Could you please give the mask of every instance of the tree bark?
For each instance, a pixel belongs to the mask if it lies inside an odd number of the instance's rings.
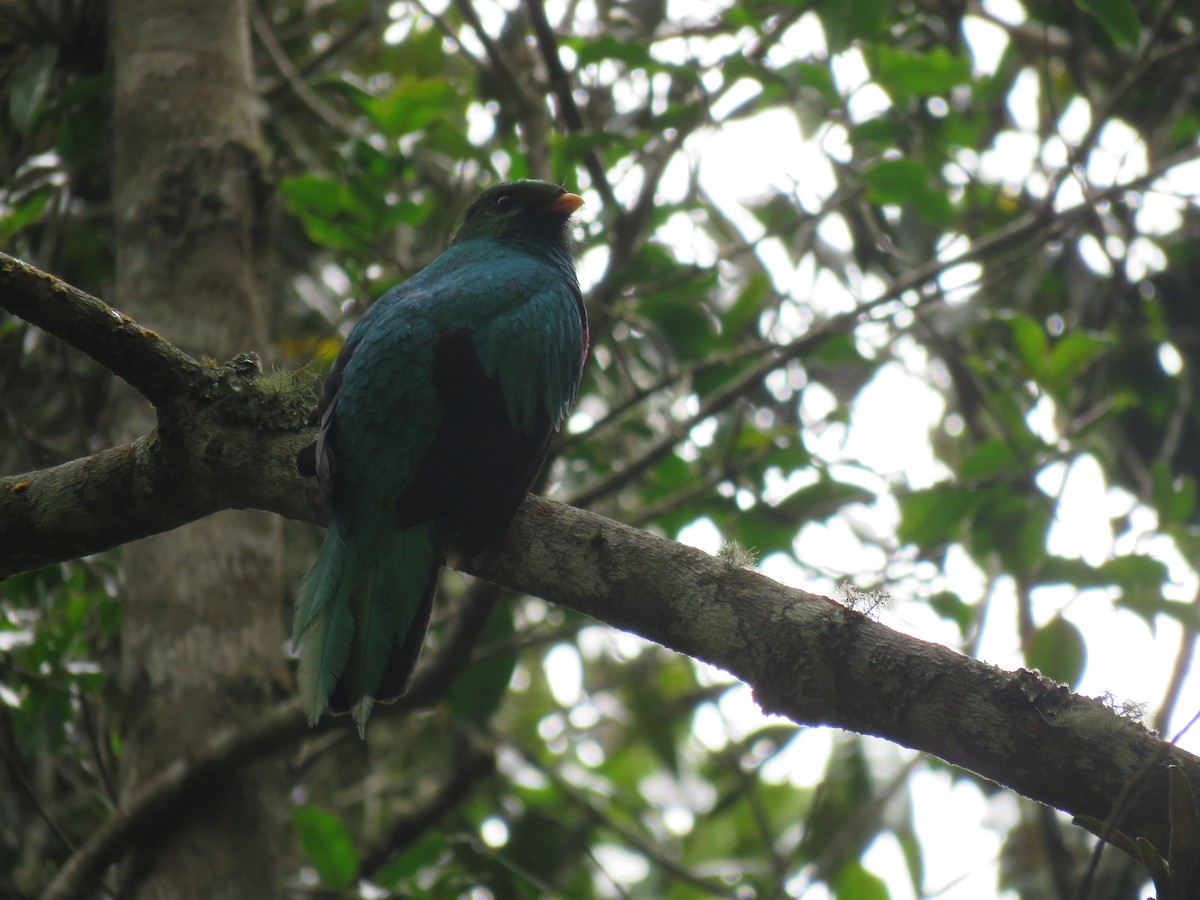
[[[230,353],[246,344],[267,346],[261,291],[253,273],[263,192],[246,12],[240,0],[115,0],[112,9],[112,46],[116,67],[113,203],[117,228],[117,289],[124,305],[148,326],[172,335],[191,353]],[[226,724],[251,721],[267,707],[282,673],[281,532],[278,518],[266,514],[226,511],[126,548],[121,673],[123,736],[121,794],[126,801],[145,783]],[[181,819],[138,846],[124,873],[123,896],[134,898],[269,898],[278,895],[281,824],[286,798],[282,767],[266,762],[234,774],[176,813]],[[152,422],[145,402],[129,393],[117,401],[119,428],[126,438],[147,431]],[[177,438],[180,410],[159,404],[156,440],[168,446]]]
[[[898,633],[823,597],[792,589],[699,552],[583,510],[528,497],[506,533],[463,570],[519,592],[534,594],[726,669],[752,686],[761,705],[798,723],[831,725],[878,736],[929,753],[1063,811],[1100,819],[1112,816],[1117,828],[1166,848],[1169,836],[1167,769],[1179,765],[1200,796],[1200,759],[1167,743],[1107,702],[1075,694],[1031,671],[1005,672],[945,648]],[[297,473],[296,455],[317,436],[303,412],[306,397],[253,379],[236,363],[218,368],[199,366],[181,383],[181,395],[161,405],[179,409],[176,440],[164,442],[155,431],[126,446],[50,469],[0,479],[0,576],[105,548],[230,507],[252,507],[319,524],[330,515],[313,482]],[[118,836],[106,835],[104,845],[116,853],[175,799],[246,761],[245,752],[227,753],[224,746],[278,748],[295,741],[300,718],[291,702],[272,716],[266,728],[204,745],[194,757],[181,755],[177,777],[132,803]],[[80,292],[0,253],[0,304],[59,334],[89,335],[76,343],[97,358],[106,358],[91,329],[78,327],[79,319],[116,320],[114,313],[94,298],[53,309],[53,299]],[[157,380],[146,369],[160,368],[167,379],[181,363],[157,335],[143,334],[144,353],[130,347],[107,363],[133,383]],[[26,302],[50,283],[44,306]],[[67,515],[71,493],[85,501]],[[80,848],[93,861],[103,850]]]

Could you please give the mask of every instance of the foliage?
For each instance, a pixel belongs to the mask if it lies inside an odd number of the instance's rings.
[[[270,0],[255,9],[255,63],[278,199],[273,249],[276,355],[295,364],[328,358],[358,310],[439,253],[467,199],[488,181],[529,175],[563,180],[586,197],[580,261],[593,325],[593,356],[580,401],[545,480],[554,495],[670,536],[745,546],[768,572],[829,593],[845,578],[898,599],[893,616],[972,653],[989,630],[1004,628],[1026,664],[1075,685],[1087,676],[1091,604],[1125,610],[1178,640],[1178,671],[1185,672],[1198,626],[1192,561],[1200,548],[1197,386],[1200,25],[1188,4],[1107,0],[968,6],[877,2],[710,3],[698,15],[652,0],[553,5],[546,24],[539,4],[393,4],[382,21],[376,3]],[[289,883],[351,897],[366,882],[398,895],[691,897],[796,895],[820,881],[838,898],[910,896],[940,889],[926,861],[940,852],[915,826],[913,773],[940,766],[852,735],[816,747],[809,731],[747,715],[748,691],[716,672],[527,597],[498,609],[444,710],[374,722],[367,747],[317,740],[298,778]],[[119,741],[113,692],[119,565],[106,557],[18,577],[0,587],[0,746],[9,765],[0,796],[0,894],[34,892],[105,813]],[[113,270],[106,136],[113,125],[100,2],[0,5],[0,235],[0,247],[101,294]],[[23,324],[0,318],[0,458],[8,473],[104,447],[106,376]],[[1091,846],[1008,814],[1005,856],[1001,881],[1028,897],[1086,871]],[[1084,548],[1060,524],[1079,520],[1068,478],[1098,472],[1091,500],[1109,538]],[[454,611],[472,589],[450,577],[440,602]],[[1180,694],[1172,681],[1154,715],[1165,729]],[[881,852],[898,858],[888,877],[879,877]],[[297,571],[312,541],[297,540]],[[397,821],[424,821],[398,838]]]

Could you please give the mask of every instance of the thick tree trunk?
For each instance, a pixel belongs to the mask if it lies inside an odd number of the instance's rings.
[[[115,0],[112,7],[113,54],[116,62],[114,207],[117,224],[117,295],[125,309],[193,354],[228,355],[266,347],[262,294],[254,274],[262,181],[245,6],[238,0]],[[121,686],[123,701],[122,793],[126,796],[141,782],[197,746],[217,727],[254,717],[271,701],[282,665],[280,522],[269,513],[225,512],[126,548]],[[178,816],[152,845],[140,847],[127,869],[123,896],[142,898],[269,898],[277,895],[282,812],[286,802],[282,768],[268,763],[233,777]],[[120,427],[128,437],[150,425],[148,409],[131,395],[119,402]],[[158,409],[161,440],[171,440],[171,409]]]

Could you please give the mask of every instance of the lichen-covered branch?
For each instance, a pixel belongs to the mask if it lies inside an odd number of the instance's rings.
[[[102,301],[14,257],[0,252],[0,308],[60,338],[90,356],[107,369],[125,380],[157,407],[180,394],[187,384],[203,376],[204,367],[174,345]]]
[[[938,645],[901,635],[829,599],[795,590],[692,549],[589,512],[538,498],[527,498],[505,535],[462,568],[493,583],[545,598],[727,670],[751,685],[762,707],[799,723],[834,726],[874,735],[927,752],[1048,805],[1103,821],[1128,784],[1139,783],[1116,827],[1167,846],[1166,766],[1179,765],[1200,789],[1200,760],[1159,740],[1138,723],[1029,671],[1005,672]],[[275,416],[260,408],[276,397],[283,408],[297,401],[264,388],[255,371],[235,364],[217,369],[215,378],[179,385],[157,430],[127,445],[58,468],[0,480],[0,575],[98,550],[230,507],[252,507],[318,523],[327,515],[312,482],[298,472],[294,460],[313,434],[293,408]],[[91,315],[85,307],[47,323],[68,340],[81,329],[70,317]],[[131,328],[128,333],[157,344],[161,339]]]
[[[941,646],[903,635],[829,599],[781,585],[753,571],[733,567],[702,552],[582,510],[530,497],[505,535],[465,569],[498,584],[550,600],[727,670],[751,686],[762,709],[808,725],[829,725],[873,735],[929,753],[1050,806],[1104,820],[1114,800],[1148,760],[1155,760],[1139,793],[1116,827],[1166,847],[1167,765],[1180,765],[1200,792],[1200,759],[1165,743],[1138,722],[1119,714],[1100,700],[1082,697],[1032,671],[1006,672]]]

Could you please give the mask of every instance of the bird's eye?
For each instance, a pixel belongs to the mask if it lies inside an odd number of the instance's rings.
[[[497,212],[505,212],[511,209],[513,205],[513,198],[508,195],[501,195],[496,201],[495,208]]]

